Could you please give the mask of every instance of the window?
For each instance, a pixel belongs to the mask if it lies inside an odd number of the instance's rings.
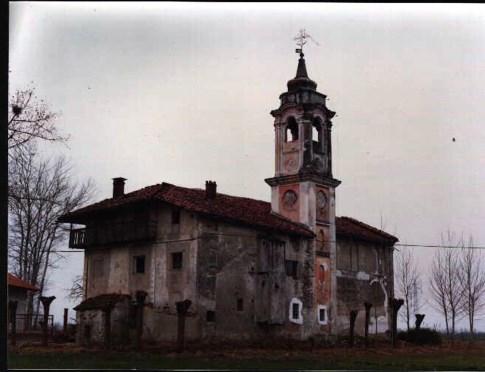
[[[298,261],[288,260],[286,260],[285,263],[286,275],[292,277],[296,280],[297,279],[298,265]]]
[[[172,211],[172,224],[176,225],[179,224],[180,224],[180,209],[178,208],[173,208]]]
[[[290,117],[287,122],[287,124],[285,134],[285,142],[290,142],[298,140],[298,125],[296,121],[293,117]]]
[[[319,271],[318,275],[319,281],[322,285],[325,280],[325,265],[321,264],[319,267]]]
[[[215,311],[207,311],[206,314],[206,321],[209,322],[215,322]]]
[[[296,298],[294,298],[290,301],[289,312],[289,318],[290,322],[298,324],[303,324],[303,319],[301,311],[302,311],[302,308],[303,302]]]
[[[172,269],[182,269],[183,265],[183,253],[181,252],[175,252],[177,253],[172,253]]]
[[[317,119],[313,121],[312,126],[312,140],[315,142],[321,143],[322,137],[322,127],[320,123],[320,119]]]
[[[243,311],[244,309],[244,305],[243,300],[242,298],[238,298],[237,301],[237,307],[236,305],[237,311]]]
[[[134,273],[140,274],[145,273],[145,256],[143,255],[139,255],[141,256],[134,256],[134,266],[133,264],[134,269]]]
[[[321,308],[320,310],[319,308],[319,321],[323,321],[324,322],[326,318],[325,313],[325,309]]]
[[[318,320],[319,324],[323,324],[321,325],[327,324],[327,310],[326,306],[322,305],[318,305],[318,310],[317,308],[318,314]]]
[[[292,319],[298,319],[299,315],[299,304],[297,303],[293,303],[292,306]]]

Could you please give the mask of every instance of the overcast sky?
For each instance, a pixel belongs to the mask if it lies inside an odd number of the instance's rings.
[[[93,179],[98,189],[97,200],[111,196],[111,177],[127,177],[126,191],[165,181],[186,187],[204,187],[205,180],[216,180],[220,192],[270,201],[270,189],[263,180],[274,175],[274,142],[273,119],[268,112],[278,107],[278,95],[286,90],[286,82],[296,74],[297,58],[293,37],[304,27],[320,45],[309,43],[305,51],[309,76],[318,83],[318,90],[328,96],[328,107],[338,113],[333,122],[334,176],[343,181],[337,190],[337,214],[353,217],[386,230],[398,236],[402,243],[440,244],[440,234],[448,230],[473,236],[476,245],[485,246],[485,130],[483,122],[485,115],[485,9],[483,5],[314,4],[131,3],[17,2],[10,4],[10,91],[33,86],[53,110],[61,113],[56,125],[62,133],[70,135],[69,147],[51,144],[41,147],[46,158],[66,153],[79,180]],[[63,306],[74,306],[63,299],[71,277],[82,272],[82,254],[70,253],[64,267],[51,277],[51,292],[59,298],[52,305],[59,321]],[[416,249],[424,274],[428,271],[433,249]],[[429,318],[424,323],[431,327],[439,318]],[[485,331],[484,321],[478,325]]]

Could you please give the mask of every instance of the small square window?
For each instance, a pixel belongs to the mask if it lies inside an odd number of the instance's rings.
[[[141,274],[141,273],[145,273],[145,256],[143,255],[139,256],[134,256],[134,273]]]
[[[207,311],[206,316],[206,321],[209,322],[215,322],[215,311]]]
[[[237,311],[243,311],[244,309],[244,303],[242,298],[238,298],[237,301]]]
[[[294,278],[292,279],[297,279],[298,263],[298,261],[288,260],[286,260],[285,263],[286,275],[292,277]]]
[[[177,253],[172,253],[172,269],[182,269],[183,265],[183,253],[181,252],[175,252]]]
[[[180,224],[180,209],[176,208],[173,208],[172,211],[172,224]]]
[[[292,319],[299,319],[299,304],[297,303],[293,303],[292,306]]]

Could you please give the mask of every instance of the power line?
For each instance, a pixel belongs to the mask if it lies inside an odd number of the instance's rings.
[[[395,246],[414,247],[434,248],[450,248],[459,249],[463,248],[468,249],[485,249],[485,246],[464,246],[466,245],[460,246],[453,246],[439,245],[435,245],[415,244],[406,244],[396,243]]]
[[[182,239],[162,240],[155,240],[150,243],[167,243],[184,242],[207,238],[211,236],[223,236],[240,237],[244,237],[257,238],[257,236],[248,234],[227,233],[209,232],[211,233],[206,233],[202,236],[195,237]],[[463,248],[472,249],[485,249],[485,246],[458,246],[444,245],[422,244],[415,244],[397,243],[393,246],[406,247],[433,248],[459,249]],[[64,253],[77,253],[84,252],[84,250],[62,250],[55,252]],[[319,242],[333,243],[337,243],[337,241],[324,240],[314,239]]]

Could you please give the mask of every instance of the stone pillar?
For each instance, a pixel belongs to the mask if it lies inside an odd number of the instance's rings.
[[[136,344],[136,349],[139,350],[142,348],[142,343],[143,323],[143,315],[144,305],[145,299],[147,295],[147,292],[143,291],[137,291],[136,294],[136,340],[135,338]]]
[[[111,347],[111,314],[114,307],[114,304],[110,303],[103,309],[104,319],[104,344],[105,348],[109,350]]]
[[[43,334],[43,338],[42,345],[44,346],[48,346],[48,321],[50,305],[52,302],[56,297],[54,296],[46,297],[42,296],[38,298],[41,302],[43,306],[44,312],[44,317],[42,326]]]
[[[10,300],[8,304],[9,318],[9,322],[11,325],[11,334],[10,332],[11,338],[11,345],[14,346],[16,345],[16,314],[18,302],[16,301]]]
[[[191,304],[191,300],[185,300],[176,303],[177,315],[177,351],[180,352],[184,351],[185,343],[185,318],[189,308]]]
[[[350,347],[353,347],[354,343],[354,332],[356,319],[358,314],[358,310],[351,310],[350,313],[350,337],[349,344],[350,342]]]
[[[392,317],[392,328],[391,332],[392,342],[393,347],[397,347],[397,320],[398,312],[400,308],[403,304],[404,300],[400,299],[396,299],[394,297],[391,301]]]
[[[370,312],[372,305],[371,303],[366,302],[364,303],[365,309],[365,342],[366,348],[368,345],[368,340],[369,328],[370,316]]]
[[[425,315],[426,314],[415,314],[416,319],[415,322],[415,326],[416,330],[419,330],[422,323],[424,319]]]

